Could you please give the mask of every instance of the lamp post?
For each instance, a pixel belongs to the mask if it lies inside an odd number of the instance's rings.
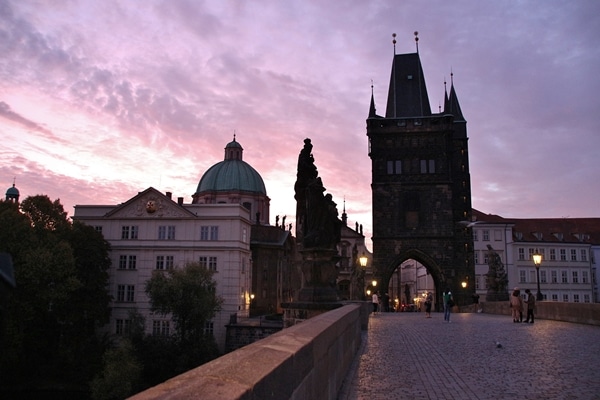
[[[361,269],[360,273],[359,282],[361,294],[360,299],[364,300],[365,286],[364,280],[366,272],[366,270],[368,259],[364,252],[364,250],[359,258],[359,262]]]
[[[543,296],[540,290],[540,275],[539,270],[541,265],[542,259],[542,255],[538,252],[537,248],[536,251],[532,256],[536,270],[537,278],[537,287],[536,300],[541,301],[543,300]]]

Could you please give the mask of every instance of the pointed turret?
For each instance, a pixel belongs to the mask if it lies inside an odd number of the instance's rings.
[[[453,74],[451,74],[451,87],[449,97],[446,93],[446,97],[444,107],[444,114],[450,114],[454,115],[456,121],[465,121],[464,117],[462,113],[456,92],[454,87],[452,78]]]
[[[372,92],[370,106],[368,118],[375,118],[377,117],[376,112],[375,104],[374,100],[373,89],[372,87]]]

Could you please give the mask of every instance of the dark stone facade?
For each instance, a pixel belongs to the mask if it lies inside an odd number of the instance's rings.
[[[387,292],[389,280],[394,271],[404,260],[415,259],[426,267],[435,284],[436,303],[441,304],[441,294],[448,287],[459,304],[469,301],[473,287],[461,288],[461,281],[474,282],[474,269],[472,232],[463,221],[471,221],[471,196],[466,125],[452,85],[450,97],[446,96],[445,112],[433,115],[427,107],[403,107],[402,102],[414,102],[420,105],[427,97],[418,54],[395,56],[389,93],[388,109],[392,103],[397,110],[382,117],[376,115],[373,97],[367,125],[367,135],[369,139],[369,155],[372,161],[373,251],[373,267],[381,293]],[[403,110],[421,110],[415,115],[407,115]]]

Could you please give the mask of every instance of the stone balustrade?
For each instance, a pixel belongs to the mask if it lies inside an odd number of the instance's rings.
[[[366,329],[368,322],[369,304],[364,302],[349,304],[317,316],[232,352],[131,397],[135,400],[166,399],[210,399],[227,400],[240,399],[336,399],[338,392],[360,346],[361,338],[361,329]]]

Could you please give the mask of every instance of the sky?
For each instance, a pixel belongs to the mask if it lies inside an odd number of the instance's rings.
[[[350,227],[361,223],[368,241],[372,233],[371,170],[366,129],[372,86],[378,115],[384,115],[393,54],[392,34],[396,32],[396,54],[415,53],[414,31],[419,31],[419,51],[433,113],[443,104],[444,82],[452,78],[468,128],[473,208],[511,218],[600,217],[600,115],[600,3],[594,0],[560,1],[523,1],[438,0],[422,1],[304,0],[300,1],[154,0],[0,0],[0,189],[11,187],[14,180],[22,198],[42,193],[60,201],[71,217],[76,204],[121,204],[150,186],[190,202],[202,175],[211,166],[224,159],[224,146],[235,137],[244,149],[244,159],[261,174],[271,201],[271,223],[284,214],[290,223],[295,213],[294,190],[298,156],[305,138],[312,138],[314,161],[327,192],[331,193],[340,213],[345,206]]]

